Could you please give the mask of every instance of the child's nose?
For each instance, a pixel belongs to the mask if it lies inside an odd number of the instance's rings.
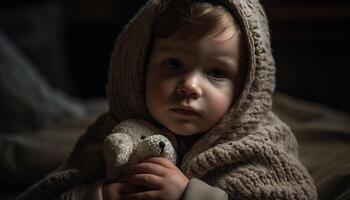
[[[182,95],[186,95],[196,99],[200,97],[201,96],[203,92],[202,89],[199,84],[199,77],[195,76],[197,75],[193,75],[188,77],[184,80],[185,81],[180,82],[177,87],[177,92]]]

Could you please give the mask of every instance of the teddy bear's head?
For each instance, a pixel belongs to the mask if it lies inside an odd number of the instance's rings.
[[[138,163],[150,157],[154,157],[161,156],[166,158],[176,164],[176,151],[171,141],[162,134],[159,134],[159,130],[148,123],[140,120],[129,120],[120,124],[114,129],[113,133],[107,136],[104,142],[103,153],[106,165],[106,172],[107,178],[118,178],[122,174],[127,173],[127,166]]]
[[[129,159],[129,163],[134,164],[140,162],[145,159],[151,157],[161,156],[166,158],[173,162],[175,165],[176,163],[176,155],[174,147],[168,139],[162,135],[152,135],[150,136],[141,136],[140,140],[141,139]]]

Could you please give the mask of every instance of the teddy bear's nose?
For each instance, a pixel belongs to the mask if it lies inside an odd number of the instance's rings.
[[[159,146],[163,151],[166,145],[162,140],[160,143],[159,141]]]

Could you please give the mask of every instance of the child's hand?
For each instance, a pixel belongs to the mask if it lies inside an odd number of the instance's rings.
[[[160,157],[154,157],[132,167],[131,170],[134,175],[128,179],[128,183],[133,185],[140,186],[148,188],[148,190],[141,192],[128,192],[122,193],[123,198],[130,200],[147,199],[160,199],[175,200],[179,200],[184,192],[187,185],[189,181],[187,177],[170,161],[164,158]]]
[[[113,182],[115,183],[110,183],[104,184],[102,188],[102,192],[103,200],[121,200],[121,193],[125,192],[123,193],[137,192],[141,191],[139,188],[134,186],[127,183],[119,182]]]
[[[121,199],[120,194],[120,190],[124,184],[125,183],[113,183],[109,184],[103,185],[102,190],[102,195],[104,200],[110,200],[114,199],[115,200],[119,200]]]

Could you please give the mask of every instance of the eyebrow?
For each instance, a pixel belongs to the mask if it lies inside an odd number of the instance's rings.
[[[161,54],[165,54],[165,55],[169,54],[173,55],[177,57],[188,59],[191,56],[189,56],[191,53],[191,49],[181,48],[181,45],[179,45],[180,47],[170,44],[166,44],[168,45],[160,45],[154,48],[156,49],[153,49],[161,53],[158,53],[158,55]]]
[[[233,58],[228,56],[221,56],[219,57],[214,57],[213,59],[214,61],[222,64],[227,67],[230,66],[236,67],[235,63]],[[228,58],[230,59],[227,59]]]
[[[157,47],[154,47],[155,49],[159,51],[159,50],[169,52],[179,51],[179,47],[176,46],[178,45],[170,44],[164,45],[166,44],[162,45],[158,45]],[[181,48],[181,50],[180,53],[182,50]],[[181,46],[180,44],[179,46]]]
[[[216,57],[212,58],[210,62],[217,63],[219,64],[218,68],[224,70],[228,72],[234,76],[238,74],[239,70],[239,64],[235,64],[239,62],[234,62],[234,59],[230,57],[229,58],[231,59],[225,59],[228,57],[224,57],[224,56],[222,57]]]

